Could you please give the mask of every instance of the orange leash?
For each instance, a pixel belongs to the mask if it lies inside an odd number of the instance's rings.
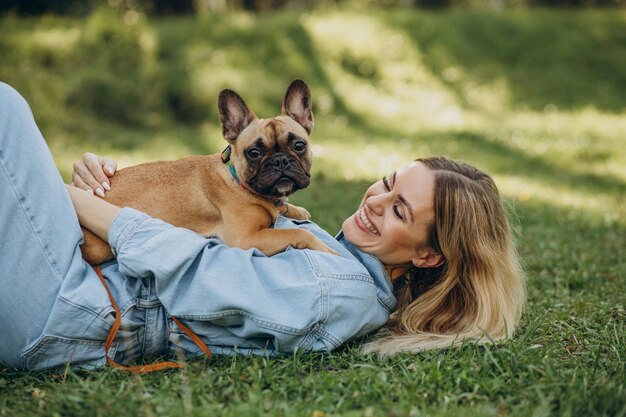
[[[186,364],[168,361],[160,362],[153,364],[130,366],[124,365],[117,363],[110,358],[109,351],[119,329],[121,322],[121,314],[118,306],[112,295],[110,290],[103,277],[99,266],[95,266],[94,269],[97,274],[107,293],[116,315],[114,323],[109,333],[105,342],[105,351],[106,363],[112,367],[134,373],[145,373],[167,369],[182,368],[186,366]],[[204,353],[209,360],[212,356],[212,353],[205,343],[190,329],[179,321],[175,316],[171,318],[177,325]]]

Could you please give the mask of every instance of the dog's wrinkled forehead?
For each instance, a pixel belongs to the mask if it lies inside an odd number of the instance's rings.
[[[278,116],[278,117],[267,119],[259,119],[256,127],[250,132],[245,132],[255,136],[257,140],[252,140],[248,145],[259,145],[259,141],[266,147],[283,147],[288,145],[291,140],[298,139],[308,140],[308,135],[305,129],[299,124],[289,117],[285,116]]]

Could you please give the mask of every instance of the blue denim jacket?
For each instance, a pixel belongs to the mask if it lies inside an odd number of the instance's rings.
[[[395,305],[390,283],[382,265],[376,258],[358,251],[341,236],[339,242],[312,222],[298,222],[282,217],[275,223],[276,228],[302,228],[310,231],[342,256],[336,256],[316,251],[290,249],[269,258],[257,250],[244,250],[228,247],[216,239],[208,239],[187,230],[175,227],[126,208],[115,219],[110,229],[109,239],[116,254],[120,273],[130,277],[145,278],[154,277],[158,297],[168,314],[187,320],[192,329],[217,351],[235,346],[239,349],[291,352],[297,348],[305,350],[330,350],[349,340],[366,334],[385,324]],[[177,337],[170,342],[188,350],[196,350],[195,346],[183,342]]]
[[[290,249],[269,258],[256,249],[246,250],[225,246],[219,239],[208,239],[189,230],[177,228],[127,207],[117,215],[109,230],[109,240],[118,260],[102,266],[102,271],[122,312],[122,325],[112,351],[116,361],[129,364],[142,356],[184,353],[188,355],[202,354],[200,350],[169,318],[174,315],[195,332],[216,354],[243,353],[277,354],[296,351],[330,351],[345,342],[372,332],[386,323],[396,304],[389,278],[378,259],[355,248],[340,234],[334,238],[311,221],[297,221],[284,217],[278,218],[274,228],[299,228],[308,230],[341,255],[337,256],[318,251]],[[82,351],[73,347],[72,363],[89,368],[102,365],[104,361],[101,345],[97,343],[98,353],[80,344]],[[51,361],[50,354],[37,352],[45,363],[30,359],[29,368],[44,368],[61,364],[61,357]],[[111,310],[107,310],[108,322],[112,322]]]

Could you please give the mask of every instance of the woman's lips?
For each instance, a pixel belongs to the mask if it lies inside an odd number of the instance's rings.
[[[365,212],[365,211],[364,207],[362,209],[358,211],[356,216],[357,224],[361,229],[365,231],[378,236],[379,234],[378,230],[374,227],[368,218]]]

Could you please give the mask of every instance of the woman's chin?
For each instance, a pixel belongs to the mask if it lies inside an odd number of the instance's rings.
[[[355,215],[352,215],[343,222],[342,229],[345,238],[349,241],[354,243],[353,239],[355,236],[355,232],[357,232],[358,227],[356,224],[355,219]]]
[[[365,241],[369,238],[369,233],[362,230],[358,223],[356,219],[356,214],[350,217],[344,221],[342,228],[344,236],[346,239],[357,247],[360,248]]]

